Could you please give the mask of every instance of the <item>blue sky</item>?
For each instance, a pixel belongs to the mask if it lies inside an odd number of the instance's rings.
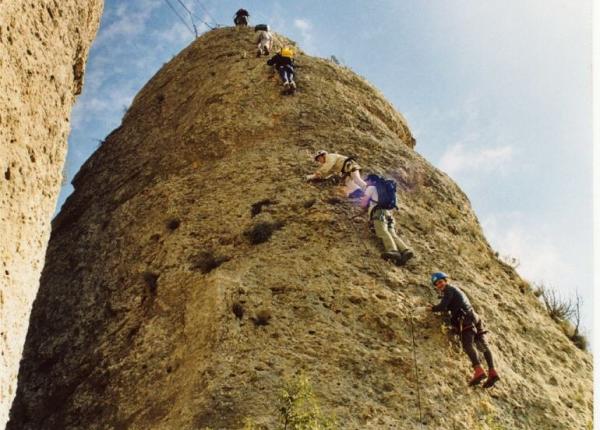
[[[376,0],[280,1],[180,0],[193,12],[199,33],[207,30],[205,23],[231,25],[232,15],[241,6],[251,13],[251,24],[265,23],[299,43],[308,54],[326,57],[333,55],[377,87],[407,119],[417,141],[416,150],[455,179],[470,198],[490,243],[500,253],[520,260],[519,272],[527,279],[553,286],[568,295],[578,291],[585,299],[585,326],[591,328],[592,286],[592,0],[491,0],[483,2],[475,0]],[[68,183],[104,137],[119,125],[124,111],[141,88],[159,68],[193,40],[193,33],[179,19],[164,0],[106,0],[100,31],[90,53],[83,93],[74,107],[66,170]],[[177,0],[168,0],[190,26],[189,16]],[[64,185],[58,204],[59,209],[73,187]]]

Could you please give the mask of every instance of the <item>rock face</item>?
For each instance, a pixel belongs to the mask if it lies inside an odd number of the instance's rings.
[[[278,397],[283,381],[300,371],[309,376],[324,412],[336,415],[342,429],[415,429],[421,420],[431,429],[472,428],[583,428],[592,417],[592,358],[572,345],[512,268],[499,261],[487,243],[467,198],[450,179],[413,151],[414,141],[404,119],[367,83],[346,68],[298,53],[298,94],[282,97],[278,80],[262,59],[254,58],[253,30],[224,28],[203,35],[158,72],[136,98],[121,124],[82,168],[74,180],[75,190],[54,222],[39,293],[35,301],[9,429],[239,429],[249,417],[261,428],[279,429]],[[356,206],[336,196],[331,183],[307,184],[303,176],[315,169],[310,155],[320,148],[356,156],[365,170],[394,176],[399,185],[398,229],[419,257],[402,269],[380,259],[380,245],[366,227],[366,217]],[[467,359],[440,328],[442,319],[429,313],[415,316],[414,308],[437,300],[426,281],[434,269],[449,271],[469,295],[491,331],[490,341],[503,379],[491,392],[465,387],[471,371]]]
[[[69,118],[72,105],[82,88],[84,67],[90,45],[97,30],[102,10],[102,0],[74,1],[37,0],[32,2],[16,1],[0,1],[0,265],[0,351],[0,427],[4,427],[16,386],[16,378],[29,318],[32,303],[37,291],[50,230],[50,219],[54,211],[61,182],[69,128]]]

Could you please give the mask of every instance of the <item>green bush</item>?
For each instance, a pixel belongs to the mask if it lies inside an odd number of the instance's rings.
[[[325,416],[321,411],[309,380],[305,375],[301,374],[289,382],[288,381],[282,391],[280,397],[280,409],[282,430],[332,430],[337,429],[337,424],[334,418]]]
[[[244,420],[244,425],[243,430],[256,430],[258,429],[254,420],[250,419],[251,418],[247,418],[245,419]]]

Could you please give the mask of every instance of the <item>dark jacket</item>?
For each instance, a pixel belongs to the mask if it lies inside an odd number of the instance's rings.
[[[292,68],[294,67],[294,61],[292,58],[286,57],[283,56],[278,53],[277,52],[272,58],[267,61],[267,65],[274,66],[278,69],[283,67],[288,66]]]
[[[248,23],[249,13],[244,9],[239,9],[234,16],[234,24],[237,25],[247,25]]]
[[[463,317],[474,317],[475,314],[472,306],[466,295],[458,288],[451,285],[447,285],[444,290],[443,296],[439,304],[432,307],[432,312],[445,312],[450,311],[452,323],[457,324]]]

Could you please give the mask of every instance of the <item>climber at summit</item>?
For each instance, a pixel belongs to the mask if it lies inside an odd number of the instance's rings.
[[[250,15],[249,15],[248,11],[242,8],[235,13],[233,20],[234,20],[235,27],[236,26],[247,26],[248,24],[248,19]]]
[[[479,357],[472,343],[476,343],[477,349],[483,354],[488,367],[487,379],[483,385],[484,388],[490,388],[500,379],[494,367],[493,357],[485,338],[486,330],[481,319],[475,312],[468,298],[459,288],[448,283],[448,275],[442,272],[436,272],[431,275],[431,283],[442,296],[440,303],[429,308],[433,312],[450,312],[452,327],[460,337],[463,349],[468,356],[474,369],[474,374],[468,385],[473,386],[477,385],[487,376],[481,364]]]
[[[284,93],[290,94],[296,91],[296,84],[294,80],[294,52],[291,47],[285,46],[280,51],[267,61],[267,65],[274,66],[283,81]]]
[[[271,34],[268,24],[264,30],[259,30],[257,41],[258,46],[257,47],[257,58],[264,54],[265,55],[269,55],[272,48],[273,39],[272,32]]]
[[[358,198],[362,196],[367,184],[362,179],[360,175],[361,168],[354,157],[350,157],[334,153],[329,153],[323,150],[319,150],[314,157],[315,162],[320,165],[314,174],[307,175],[306,178],[309,181],[325,179],[331,176],[340,176],[344,184],[344,194],[351,198]]]
[[[393,261],[396,265],[400,266],[404,264],[414,257],[414,253],[397,234],[395,228],[395,221],[391,211],[397,207],[396,202],[396,183],[391,179],[387,179],[375,174],[369,174],[365,179],[367,186],[361,199],[360,204],[361,208],[368,208],[368,219],[373,222],[376,235],[383,243],[385,251],[381,255],[384,259]]]

